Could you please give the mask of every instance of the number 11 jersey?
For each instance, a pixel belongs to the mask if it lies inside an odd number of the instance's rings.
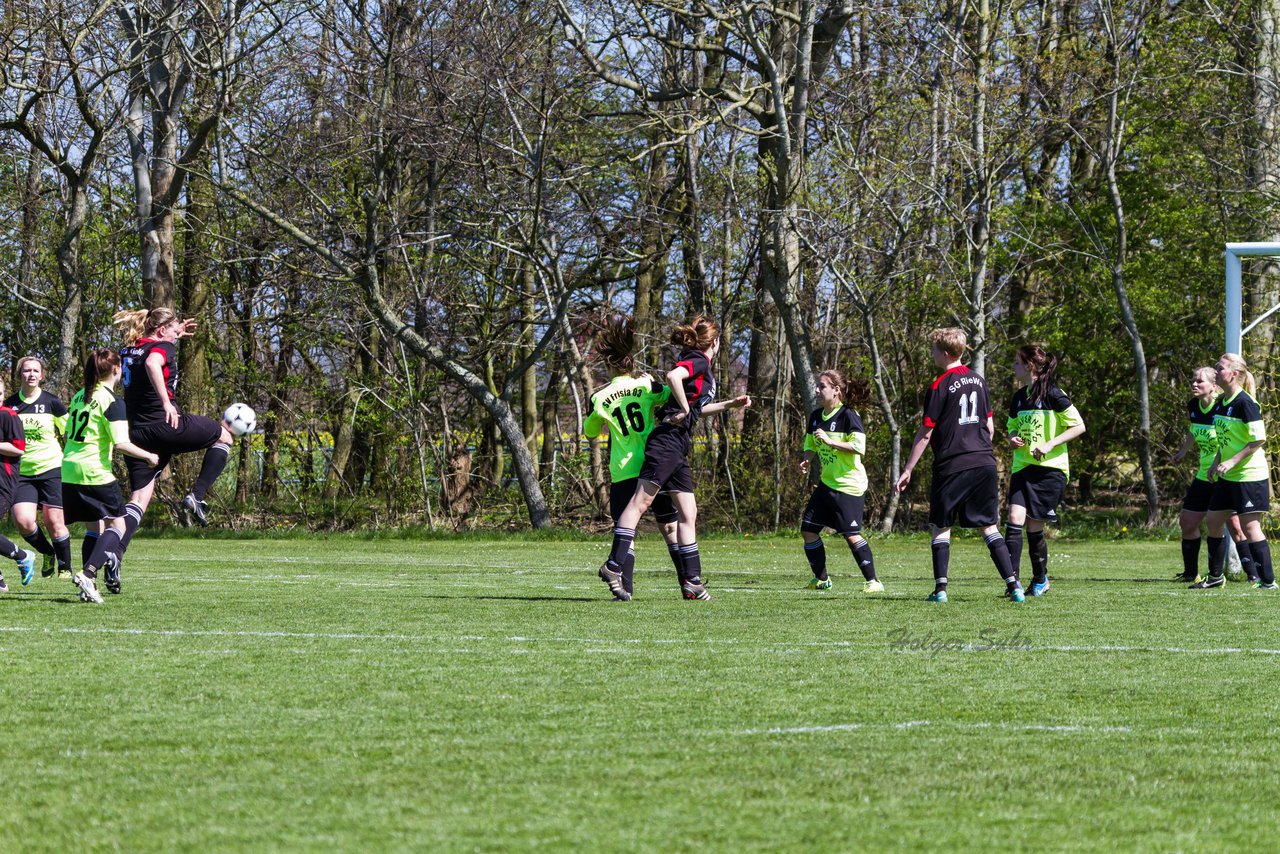
[[[950,369],[936,379],[925,394],[923,424],[933,430],[930,441],[933,452],[933,471],[937,476],[996,464],[987,422],[993,413],[985,380],[966,366],[960,365]]]
[[[588,438],[596,438],[606,427],[609,434],[610,458],[610,480],[615,483],[638,477],[644,461],[644,451],[647,439],[656,424],[655,410],[669,399],[670,389],[646,374],[638,377],[624,376],[616,377],[606,386],[591,396],[591,411],[584,423],[584,432]]]

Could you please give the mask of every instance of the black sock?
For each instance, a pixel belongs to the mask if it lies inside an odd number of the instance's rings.
[[[1259,579],[1259,569],[1254,552],[1254,545],[1246,540],[1235,543],[1237,554],[1240,561],[1242,571],[1251,581]]]
[[[855,543],[851,543],[850,547],[856,561],[866,581],[872,581],[877,579],[872,552],[869,543],[863,539]]]
[[[1047,541],[1043,530],[1027,532],[1027,545],[1033,573],[1033,581],[1039,583],[1047,580],[1047,566],[1048,554]]]
[[[635,562],[635,557],[634,550],[629,551],[625,561],[621,568],[623,589],[628,593],[633,593],[633,578]]]
[[[53,545],[56,562],[59,570],[70,570],[71,564],[71,557],[70,534],[53,540]]]
[[[950,539],[935,538],[931,544],[933,573],[935,581],[935,590],[945,590],[948,582],[949,556]]]
[[[1199,554],[1201,549],[1202,537],[1197,537],[1193,539],[1184,539],[1181,541],[1184,566],[1183,574],[1189,578],[1195,578],[1198,574],[1198,568]]]
[[[1007,550],[1010,557],[1011,567],[1015,575],[1019,575],[1023,546],[1023,526],[1007,523],[1005,537]]]
[[[138,504],[130,503],[125,506],[125,532],[122,538],[122,547],[127,549],[138,529],[143,516],[143,510]]]
[[[804,547],[804,552],[815,577],[820,580],[827,579],[825,547],[822,539],[811,542],[805,542]]]
[[[202,501],[214,482],[226,467],[229,457],[230,445],[219,442],[210,447],[204,454],[200,471],[191,493],[198,501]]]
[[[0,535],[0,555],[15,561],[19,558],[23,551],[19,548],[11,541],[2,535]]]
[[[1018,584],[1018,578],[1012,568],[1009,553],[1004,539],[1000,532],[996,531],[984,537],[990,553],[991,558],[1000,576],[1006,583],[1010,587]]]
[[[683,556],[680,546],[678,543],[668,543],[669,556],[677,573],[677,579],[682,582],[685,578],[685,572]]]
[[[102,567],[109,555],[114,556],[118,562],[123,553],[120,534],[114,527],[108,527],[104,533],[99,537],[92,553],[85,566],[85,574],[91,577],[96,577],[96,570]]]
[[[1272,563],[1271,552],[1268,541],[1263,540],[1250,543],[1254,559],[1254,564],[1260,580],[1265,584],[1274,583],[1275,579]]]
[[[694,581],[695,580],[700,581],[701,566],[699,548],[697,542],[685,545],[681,545],[681,549],[685,572],[685,576],[686,580]]]
[[[54,555],[54,549],[52,545],[41,528],[38,525],[35,530],[29,534],[24,535],[23,539],[35,549],[39,553],[45,555]]]
[[[613,571],[620,571],[626,560],[627,555],[632,551],[636,533],[634,529],[628,529],[616,526],[614,530],[614,537],[607,563]]]
[[[1209,572],[1211,577],[1219,577],[1223,576],[1226,553],[1226,537],[1208,536],[1207,543]]]
[[[82,544],[81,549],[82,566],[87,565],[99,538],[99,533],[92,531],[86,531]]]

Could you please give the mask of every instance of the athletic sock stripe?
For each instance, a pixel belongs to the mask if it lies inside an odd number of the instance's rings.
[[[803,547],[808,550],[823,548],[824,544],[823,541],[820,540],[812,543],[806,543]]]
[[[994,543],[998,541],[1003,541],[1003,536],[998,533],[994,533],[985,537],[985,542],[989,545]]]

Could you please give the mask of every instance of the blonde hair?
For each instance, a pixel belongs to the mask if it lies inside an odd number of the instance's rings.
[[[126,340],[135,341],[159,329],[180,318],[179,314],[173,309],[166,307],[160,307],[152,309],[124,310],[116,312],[112,319],[113,325],[120,329]]]
[[[696,349],[704,351],[709,350],[718,338],[720,330],[715,321],[703,315],[697,315],[688,324],[675,327],[670,337],[670,342],[687,349]]]
[[[964,330],[957,327],[947,327],[933,329],[928,335],[928,339],[932,345],[936,345],[940,351],[954,358],[961,358],[967,349],[967,335]]]
[[[15,376],[20,378],[21,373],[28,362],[35,362],[40,365],[42,378],[47,374],[47,367],[42,359],[34,355],[27,355],[18,360],[15,370]],[[19,378],[18,385],[21,385],[21,381]]]
[[[1192,377],[1193,381],[1206,377],[1220,394],[1221,390],[1217,382],[1216,369],[1210,366],[1202,366],[1195,368],[1192,372]]]
[[[1221,357],[1220,361],[1225,363],[1230,369],[1244,375],[1241,385],[1250,396],[1254,396],[1256,392],[1256,382],[1254,377],[1248,369],[1247,364],[1239,354],[1231,353],[1226,353]]]

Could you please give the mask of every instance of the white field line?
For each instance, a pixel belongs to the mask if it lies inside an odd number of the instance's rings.
[[[864,730],[903,730],[921,728],[932,728],[954,730],[996,730],[1010,732],[1078,733],[1085,734],[1132,733],[1134,728],[1127,726],[1060,725],[1042,724],[1018,724],[984,721],[975,722],[914,720],[894,723],[890,722],[863,722],[813,726],[779,727],[743,730],[731,734],[739,736],[806,734]],[[1191,734],[1193,730],[1179,729],[1179,734]],[[1151,731],[1144,729],[1144,735]]]

